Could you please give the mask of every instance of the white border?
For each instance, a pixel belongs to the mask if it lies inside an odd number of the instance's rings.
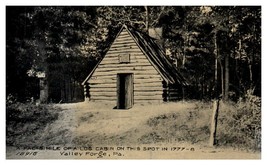
[[[144,0],[93,0],[74,0],[70,1],[62,0],[54,1],[56,0],[30,0],[26,1],[12,0],[1,0],[0,5],[0,17],[2,24],[1,23],[0,43],[1,47],[0,64],[1,69],[0,70],[1,80],[0,97],[1,125],[0,129],[2,130],[1,135],[1,143],[0,156],[1,164],[12,163],[23,163],[32,164],[36,165],[36,163],[41,164],[53,163],[70,164],[76,163],[83,164],[117,164],[115,165],[123,164],[123,165],[131,163],[136,164],[136,163],[147,164],[158,164],[169,163],[174,164],[178,163],[185,164],[216,164],[232,164],[233,160],[168,160],[160,161],[162,160],[138,161],[132,161],[122,160],[118,161],[108,160],[101,161],[97,160],[85,160],[77,162],[74,160],[60,160],[60,162],[51,160],[47,161],[40,161],[36,162],[36,160],[26,161],[21,162],[15,161],[5,160],[5,54],[5,45],[6,47],[5,38],[5,7],[11,5],[11,6],[16,5],[34,6],[45,5],[63,5],[61,6],[70,5],[92,6],[113,5],[118,5],[122,6],[129,5],[135,5],[139,6],[146,5],[160,5],[181,6],[216,5],[239,5],[243,6],[252,5],[262,5],[262,125],[263,129],[262,140],[262,160],[258,161],[250,160],[239,160],[235,163],[249,164],[253,163],[262,164],[266,164],[266,144],[264,140],[266,137],[266,108],[265,104],[266,98],[266,77],[265,72],[267,66],[264,65],[266,61],[265,55],[265,51],[266,45],[264,44],[266,33],[265,29],[266,21],[265,22],[266,15],[264,1],[262,0],[195,0],[162,0],[160,1],[152,0],[148,2]]]

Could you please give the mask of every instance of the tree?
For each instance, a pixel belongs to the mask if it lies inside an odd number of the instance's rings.
[[[33,59],[31,55],[34,51],[34,50],[31,46],[32,43],[28,40],[31,36],[32,26],[30,26],[30,21],[27,16],[26,13],[33,11],[31,8],[21,7],[7,7],[6,10],[6,57],[6,95],[12,95],[16,97],[20,101],[24,101],[26,98],[29,92],[26,88],[28,76],[27,75],[27,71],[30,69],[33,62]]]
[[[26,72],[30,71],[33,75],[38,72],[45,72],[48,83],[50,96],[50,100],[61,100],[64,94],[62,89],[75,83],[77,87],[82,81],[88,72],[83,72],[83,70],[90,70],[94,66],[96,62],[95,58],[97,58],[95,37],[90,36],[94,36],[96,16],[94,7],[20,7],[10,7],[10,11],[19,8],[20,13],[18,13],[19,18],[12,18],[8,26],[12,26],[12,21],[17,21],[18,27],[26,29],[20,38],[16,39],[17,34],[15,34],[13,38],[12,33],[20,30],[13,27],[8,38],[7,50],[8,72],[20,70],[16,68],[20,65],[24,68],[23,71],[24,79],[20,82],[22,83],[29,79]],[[11,81],[15,84],[11,86],[9,82],[7,83],[10,87],[7,88],[16,92],[16,84],[17,82],[8,77],[13,75],[9,73],[7,75],[7,81]],[[18,47],[22,47],[21,49],[17,49],[15,44],[10,44],[18,41]],[[74,62],[80,63],[77,67],[73,67]],[[19,64],[12,62],[16,60],[21,59]],[[60,96],[53,96],[56,92]],[[25,23],[22,19],[27,20],[26,25]],[[77,74],[77,72],[81,72],[83,74]],[[15,69],[8,69],[13,67]],[[20,98],[24,97],[22,94]],[[18,52],[14,52],[15,49]],[[73,93],[71,91],[67,93]],[[13,59],[12,55],[15,56]],[[22,91],[21,93],[26,93]]]
[[[260,7],[206,6],[124,6],[80,7],[49,7],[7,7],[7,30],[7,55],[7,94],[12,93],[25,97],[25,87],[29,78],[27,74],[29,70],[33,73],[46,72],[51,100],[57,101],[62,100],[73,100],[76,91],[74,90],[106,52],[123,24],[129,25],[144,32],[152,27],[163,27],[164,48],[172,54],[168,58],[176,63],[179,70],[192,82],[194,91],[199,91],[200,95],[196,98],[210,99],[215,91],[223,95],[226,101],[232,91],[241,96],[249,89],[254,89],[260,93],[260,53],[261,11]],[[17,88],[16,82],[21,82]]]

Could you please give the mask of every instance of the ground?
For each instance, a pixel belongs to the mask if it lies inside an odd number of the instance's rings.
[[[53,123],[49,124],[42,133],[43,141],[39,143],[40,146],[47,147],[46,149],[7,147],[7,158],[24,159],[30,158],[39,159],[47,158],[52,159],[94,159],[98,158],[109,159],[154,159],[158,158],[163,159],[260,159],[260,153],[243,151],[239,149],[216,147],[212,147],[208,146],[207,137],[203,133],[203,140],[198,140],[194,143],[173,138],[179,136],[171,131],[176,129],[169,129],[170,119],[175,119],[179,125],[184,117],[188,114],[188,110],[195,108],[196,104],[192,103],[172,103],[157,105],[137,105],[128,110],[121,110],[113,109],[113,105],[97,103],[83,103],[64,104],[54,105],[60,106],[62,110],[59,110],[59,119]],[[203,121],[195,124],[200,125],[208,121]],[[177,116],[177,111],[180,114]]]

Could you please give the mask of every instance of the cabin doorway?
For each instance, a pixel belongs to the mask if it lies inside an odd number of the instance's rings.
[[[133,105],[133,74],[129,73],[124,73],[122,74],[117,74],[117,109],[130,109]]]

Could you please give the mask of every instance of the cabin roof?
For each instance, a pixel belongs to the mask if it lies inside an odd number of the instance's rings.
[[[118,37],[122,30],[126,29],[143,52],[149,60],[151,63],[160,74],[163,78],[163,79],[169,83],[173,84],[177,83],[182,85],[185,86],[189,85],[189,84],[184,77],[180,74],[175,66],[171,64],[171,63],[165,54],[165,53],[161,47],[154,41],[157,40],[153,38],[148,35],[133,28],[129,26],[123,25],[116,38]],[[82,84],[84,85],[90,78],[95,70],[98,66],[102,60],[99,61],[99,62],[87,77]]]

